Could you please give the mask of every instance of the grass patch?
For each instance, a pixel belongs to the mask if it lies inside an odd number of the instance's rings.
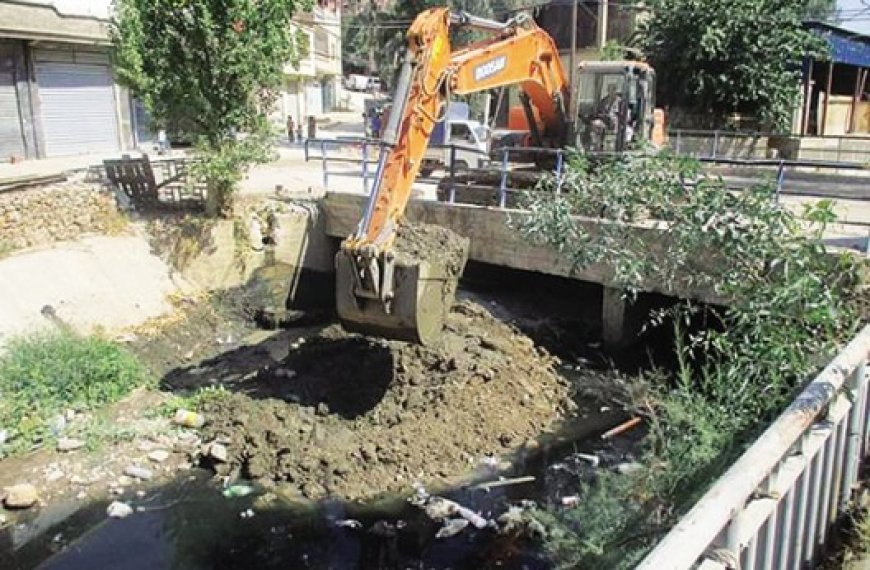
[[[68,333],[55,332],[13,339],[0,354],[0,429],[9,430],[9,440],[0,451],[11,453],[23,451],[53,439],[57,434],[52,431],[52,420],[66,409],[91,410],[119,400],[136,387],[152,382],[152,377],[136,357],[115,344],[97,337],[81,337]]]
[[[229,397],[230,391],[222,386],[209,386],[200,388],[189,394],[175,394],[153,411],[155,416],[173,416],[180,409],[184,409],[190,411],[198,411],[205,405],[209,403],[222,401]]]

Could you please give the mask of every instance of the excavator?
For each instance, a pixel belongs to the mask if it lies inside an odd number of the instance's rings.
[[[370,198],[355,233],[343,241],[336,257],[336,306],[339,319],[346,330],[424,344],[434,344],[442,330],[459,275],[448,267],[446,256],[410,259],[397,255],[394,246],[415,179],[420,169],[434,126],[443,118],[452,95],[463,95],[510,86],[518,86],[526,124],[533,146],[555,148],[574,146],[596,150],[624,150],[628,141],[650,137],[656,127],[652,118],[654,73],[645,63],[631,62],[581,65],[578,84],[572,91],[553,38],[538,26],[524,13],[503,23],[440,7],[419,13],[407,32],[407,49],[403,59],[388,123],[382,134],[382,145]],[[457,28],[470,28],[486,32],[483,40],[452,49],[450,31]],[[571,108],[573,93],[577,109]]]

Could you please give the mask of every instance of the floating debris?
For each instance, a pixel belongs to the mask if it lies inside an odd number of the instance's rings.
[[[134,511],[132,507],[126,503],[118,501],[113,501],[107,508],[106,513],[109,518],[125,518],[133,513]]]
[[[470,522],[462,517],[457,519],[445,519],[442,527],[438,531],[435,536],[436,539],[449,538],[455,536],[467,528]]]

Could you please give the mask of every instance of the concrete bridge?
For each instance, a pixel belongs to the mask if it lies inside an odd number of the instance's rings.
[[[630,309],[623,298],[623,291],[613,285],[612,270],[603,264],[574,269],[570,261],[550,247],[531,243],[515,229],[529,213],[520,210],[420,200],[411,200],[406,214],[410,221],[444,226],[470,239],[469,260],[510,268],[564,277],[603,285],[602,316],[604,342],[614,347],[621,344],[630,336],[627,316]],[[361,195],[330,193],[321,202],[321,212],[324,217],[322,226],[327,235],[334,238],[345,238],[353,232],[362,216],[367,198]],[[643,285],[644,291],[697,300],[708,303],[723,303],[711,290],[669,287],[662,283],[650,282]],[[631,226],[650,247],[650,255],[654,256],[660,251],[664,232],[654,224]],[[586,225],[587,231],[594,232],[604,224],[613,222],[578,217],[577,222]]]

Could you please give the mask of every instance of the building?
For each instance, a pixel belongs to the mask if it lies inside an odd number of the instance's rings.
[[[50,0],[38,1],[11,0],[0,2],[0,161],[91,153],[113,153],[132,147],[134,143],[130,95],[114,82],[111,68],[108,29],[111,0]]]
[[[870,83],[867,78],[870,73],[870,36],[861,34],[820,22],[808,22],[807,27],[828,42],[830,59],[820,61],[809,59],[804,63],[801,105],[794,122],[794,133],[804,135],[870,135]]]
[[[319,0],[311,11],[298,14],[294,19],[294,29],[306,39],[298,63],[285,65],[285,83],[280,96],[278,106],[272,116],[275,121],[285,121],[288,116],[292,117],[297,125],[305,121],[307,117],[321,115],[334,109],[341,84],[342,58],[341,39],[341,13],[337,0]]]
[[[396,3],[395,0],[342,0],[342,13],[346,16],[354,16],[366,11],[386,12]]]

